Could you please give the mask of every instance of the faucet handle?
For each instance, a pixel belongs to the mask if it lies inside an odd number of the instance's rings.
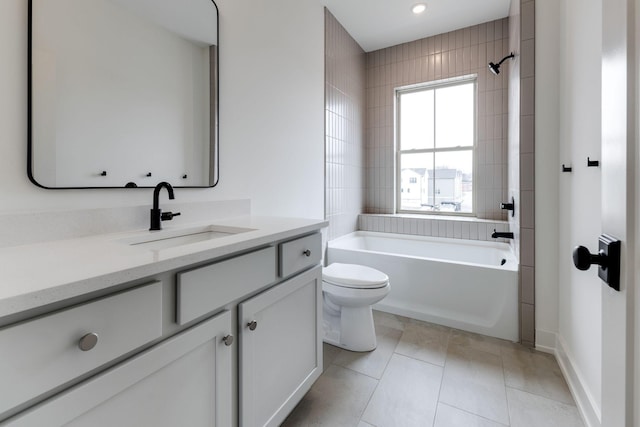
[[[179,212],[162,212],[161,215],[161,220],[163,221],[168,220],[172,220],[174,216],[179,216],[182,214]]]

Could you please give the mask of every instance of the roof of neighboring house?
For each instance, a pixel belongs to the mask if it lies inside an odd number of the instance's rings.
[[[446,168],[436,169],[435,170],[435,179],[455,179],[458,175],[462,175],[460,171],[456,169]],[[430,179],[433,174],[433,169],[419,168],[405,168],[407,169],[402,169],[402,173],[413,172],[418,175],[423,176],[428,172]]]
[[[424,176],[426,172],[426,168],[405,168],[407,169],[402,169],[402,172],[413,172],[421,176]]]
[[[435,178],[438,179],[452,179],[456,178],[459,174],[459,172],[457,169],[443,168],[441,169],[435,169]],[[429,177],[432,178],[434,170],[431,169],[427,172],[429,173]]]

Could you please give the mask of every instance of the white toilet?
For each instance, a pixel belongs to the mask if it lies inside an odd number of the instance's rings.
[[[371,306],[381,300],[388,295],[390,288],[388,275],[369,267],[352,264],[334,263],[323,269],[323,290],[324,342],[349,350],[362,352],[374,350],[377,344]]]

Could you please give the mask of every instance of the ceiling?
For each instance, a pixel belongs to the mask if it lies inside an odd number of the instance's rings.
[[[320,0],[322,2],[364,50],[368,52],[395,45],[501,18],[508,16],[510,0]],[[413,14],[410,9],[417,3],[425,3],[428,9],[420,15]]]

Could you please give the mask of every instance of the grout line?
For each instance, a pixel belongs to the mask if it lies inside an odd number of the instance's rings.
[[[507,415],[509,422],[508,426],[509,425],[511,425],[511,408],[509,402],[508,396],[507,395],[506,374],[504,363],[503,353],[501,347],[499,356],[502,369],[503,379],[503,383],[505,396],[505,400],[507,404]]]
[[[566,402],[543,395],[532,391],[517,387],[508,385],[507,384],[505,388],[515,390],[529,394],[562,404],[569,406],[572,406],[577,408],[575,401],[571,395],[573,402],[574,403],[570,403]]]
[[[412,356],[397,352],[394,352],[396,355],[410,359],[419,362],[430,365],[437,368],[444,369],[444,361],[442,365],[435,363],[423,360]],[[446,361],[446,355],[445,357],[445,363]]]
[[[348,370],[374,380],[378,382],[381,380],[372,376],[361,372],[349,367],[344,366],[334,363],[331,364],[334,365],[337,367]]]
[[[359,421],[372,425],[372,424],[367,421],[362,419],[363,416],[369,406],[374,395],[380,383],[378,379],[376,386],[373,390],[364,408],[360,414],[359,419]]]
[[[361,413],[359,414],[358,419],[359,421],[364,422],[371,425],[371,424],[361,418],[368,407],[371,400],[380,383],[380,380],[376,378],[371,376],[355,370],[351,368],[340,365],[333,362],[329,365],[332,365],[342,369],[345,369],[355,373],[366,377],[372,379],[376,381],[376,385],[373,390],[366,403]],[[339,352],[334,358],[334,362],[338,358]],[[348,350],[340,349],[340,352],[346,351]],[[386,366],[385,369],[386,371]],[[384,375],[384,370],[383,373]]]
[[[445,405],[465,413],[488,421],[492,423],[500,425],[500,426],[509,427],[509,425],[506,425],[494,420],[475,413],[474,413],[462,408],[460,408],[452,404],[443,402],[439,402],[439,404]]]
[[[438,392],[437,400],[436,405],[436,409],[434,415],[433,426],[435,426],[436,418],[437,420],[438,408],[439,404],[441,403],[440,398],[445,377],[445,372],[448,356],[449,345],[451,339],[452,329],[449,329],[447,336],[447,340],[445,352],[445,358],[444,363],[442,367],[442,375]]]

